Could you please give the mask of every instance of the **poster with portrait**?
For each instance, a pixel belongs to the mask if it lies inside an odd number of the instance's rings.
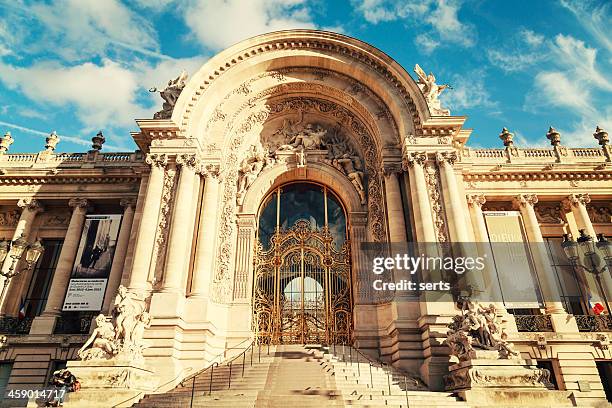
[[[86,217],[63,307],[63,311],[97,311],[101,309],[105,291],[113,259],[121,221],[121,215],[90,215]]]

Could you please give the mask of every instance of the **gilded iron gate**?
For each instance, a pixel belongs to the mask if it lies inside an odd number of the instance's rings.
[[[257,247],[255,257],[255,274],[253,294],[253,323],[256,336],[259,342],[275,344],[298,343],[347,343],[351,342],[352,324],[352,298],[349,244],[347,240],[338,251],[326,226],[320,231],[313,231],[308,220],[300,220],[288,231],[277,230],[271,237],[269,249],[265,250],[260,242]]]

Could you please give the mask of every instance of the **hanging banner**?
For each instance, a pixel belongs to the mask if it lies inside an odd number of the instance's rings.
[[[528,241],[523,228],[520,212],[514,211],[489,212],[485,211],[484,214],[496,270],[502,292],[504,303],[507,308],[539,308],[541,304],[539,287],[529,248]]]
[[[121,220],[121,215],[88,215],[85,221],[75,261],[62,310],[67,311],[101,311],[102,304],[116,246]]]

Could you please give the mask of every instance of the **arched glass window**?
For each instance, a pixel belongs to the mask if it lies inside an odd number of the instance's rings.
[[[327,226],[334,239],[335,248],[340,248],[346,240],[347,233],[346,218],[344,209],[340,201],[327,187],[316,184],[299,182],[288,184],[278,188],[265,199],[260,211],[259,224],[259,239],[265,249],[269,248],[270,239],[276,230],[288,230],[295,225],[298,220],[307,220],[312,229],[318,231]]]

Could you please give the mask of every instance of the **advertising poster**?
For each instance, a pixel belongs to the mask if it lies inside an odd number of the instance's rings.
[[[519,212],[513,211],[503,211],[501,212],[484,212],[488,232],[491,245],[494,262],[502,292],[504,303],[507,308],[540,308],[539,288],[529,248]]]
[[[86,217],[76,257],[62,311],[97,311],[101,309],[106,286],[112,263],[121,221],[121,215],[91,215]]]

